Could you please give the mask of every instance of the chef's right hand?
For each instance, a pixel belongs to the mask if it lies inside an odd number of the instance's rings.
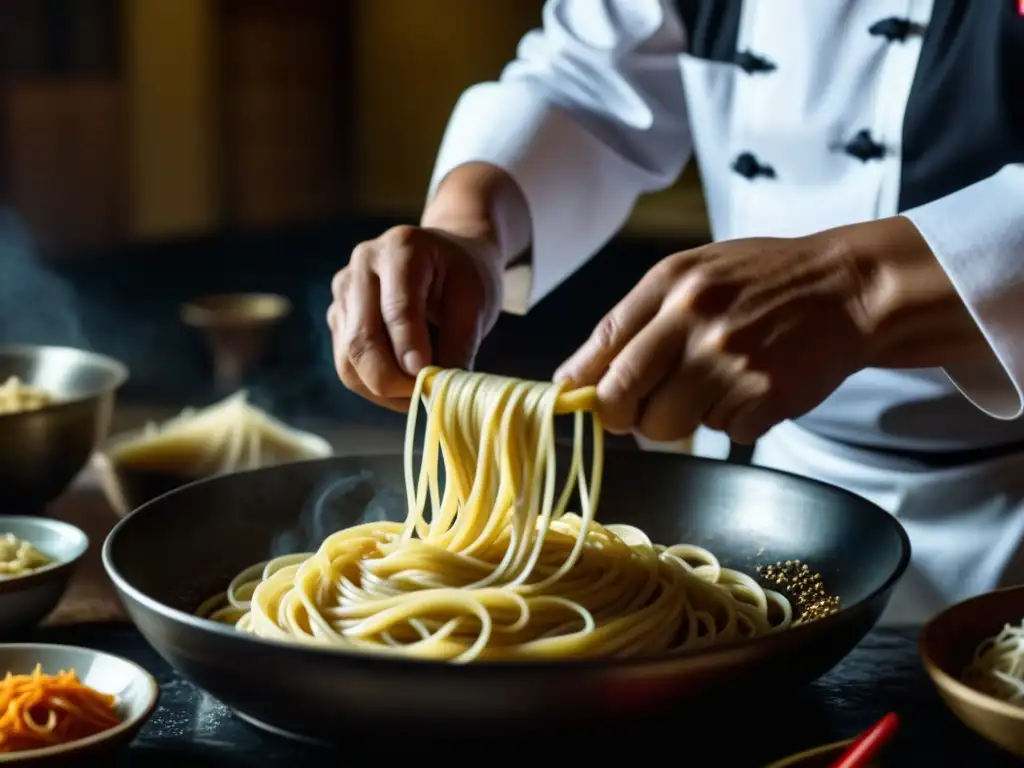
[[[500,312],[502,287],[501,268],[495,244],[462,237],[444,231],[412,226],[398,226],[354,248],[349,264],[335,275],[332,284],[333,301],[326,316],[332,335],[335,365],[342,382],[352,391],[398,412],[407,410],[417,374],[426,365],[469,369],[484,335],[492,328]],[[428,323],[437,328],[433,346],[428,331]]]

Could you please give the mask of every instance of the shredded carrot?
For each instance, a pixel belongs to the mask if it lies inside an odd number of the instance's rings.
[[[0,686],[0,753],[15,752],[63,744],[90,736],[116,726],[121,721],[115,710],[115,696],[98,692],[82,683],[73,669],[50,675],[42,673],[41,665],[37,665],[32,674],[12,675],[9,671]]]

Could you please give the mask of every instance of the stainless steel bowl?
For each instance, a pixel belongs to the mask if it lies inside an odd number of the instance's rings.
[[[89,541],[85,533],[76,527],[64,522],[37,517],[0,515],[0,535],[11,533],[20,540],[28,542],[55,562],[20,576],[0,578],[0,638],[35,625],[49,614],[57,605],[64,594],[78,562],[88,549]]]
[[[45,391],[56,401],[41,409],[0,415],[0,511],[36,513],[63,492],[89,459],[95,447],[107,437],[117,391],[128,378],[127,368],[120,362],[101,355],[71,348],[26,345],[0,347],[0,382],[14,375],[27,384]]]
[[[909,541],[898,520],[866,500],[836,488],[778,472],[677,455],[616,452],[607,456],[601,500],[600,519],[639,526],[658,542],[690,542],[710,548],[726,566],[754,574],[757,565],[799,559],[821,574],[827,592],[842,601],[839,613],[756,640],[701,652],[640,659],[451,665],[262,640],[193,615],[200,602],[221,591],[240,570],[275,554],[308,551],[333,531],[370,519],[401,519],[405,513],[403,461],[398,455],[344,456],[225,475],[184,486],[143,505],[116,525],[103,547],[104,564],[136,626],[157,651],[184,676],[259,726],[295,737],[336,743],[360,728],[400,727],[469,730],[494,726],[534,728],[538,725],[656,713],[679,701],[702,711],[715,702],[771,702],[780,692],[816,678],[837,663],[873,626],[910,559]],[[560,452],[560,465],[568,467],[568,453]]]

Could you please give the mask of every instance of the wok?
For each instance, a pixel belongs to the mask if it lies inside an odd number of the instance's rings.
[[[216,477],[181,487],[140,507],[115,527],[104,544],[103,562],[135,624],[155,649],[179,672],[252,723],[283,735],[328,742],[340,740],[339,724],[428,723],[477,729],[499,724],[586,719],[663,711],[667,704],[699,700],[702,707],[719,697],[758,696],[810,682],[839,662],[876,622],[910,559],[909,540],[898,522],[878,507],[841,489],[778,472],[679,455],[613,452],[607,458],[599,519],[639,525],[660,543],[690,542],[712,549],[726,565],[752,574],[759,564],[798,558],[822,574],[829,593],[839,596],[843,608],[832,616],[771,636],[703,652],[630,660],[472,664],[464,666],[374,656],[260,640],[192,615],[201,601],[222,590],[238,571],[273,554],[311,550],[332,530],[376,518],[400,519],[405,512],[401,456],[394,455],[336,457]],[[560,464],[568,467],[568,453],[561,451]]]

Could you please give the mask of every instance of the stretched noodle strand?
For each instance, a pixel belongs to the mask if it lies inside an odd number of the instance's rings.
[[[638,656],[699,647],[766,634],[792,624],[792,606],[782,594],[764,589],[751,577],[722,566],[710,551],[690,544],[659,545],[633,525],[601,525],[596,521],[604,459],[603,429],[593,414],[593,456],[588,473],[584,457],[585,415],[594,411],[594,389],[565,390],[558,384],[525,381],[463,371],[428,368],[418,376],[407,426],[404,460],[408,513],[405,522],[373,522],[342,530],[325,539],[317,552],[276,558],[240,572],[224,592],[203,603],[198,614],[264,638],[463,663],[474,661]],[[575,437],[565,485],[558,489],[554,425],[556,415],[573,416]],[[423,399],[428,422],[417,468],[415,446],[418,404]],[[579,513],[567,511],[575,495]]]

